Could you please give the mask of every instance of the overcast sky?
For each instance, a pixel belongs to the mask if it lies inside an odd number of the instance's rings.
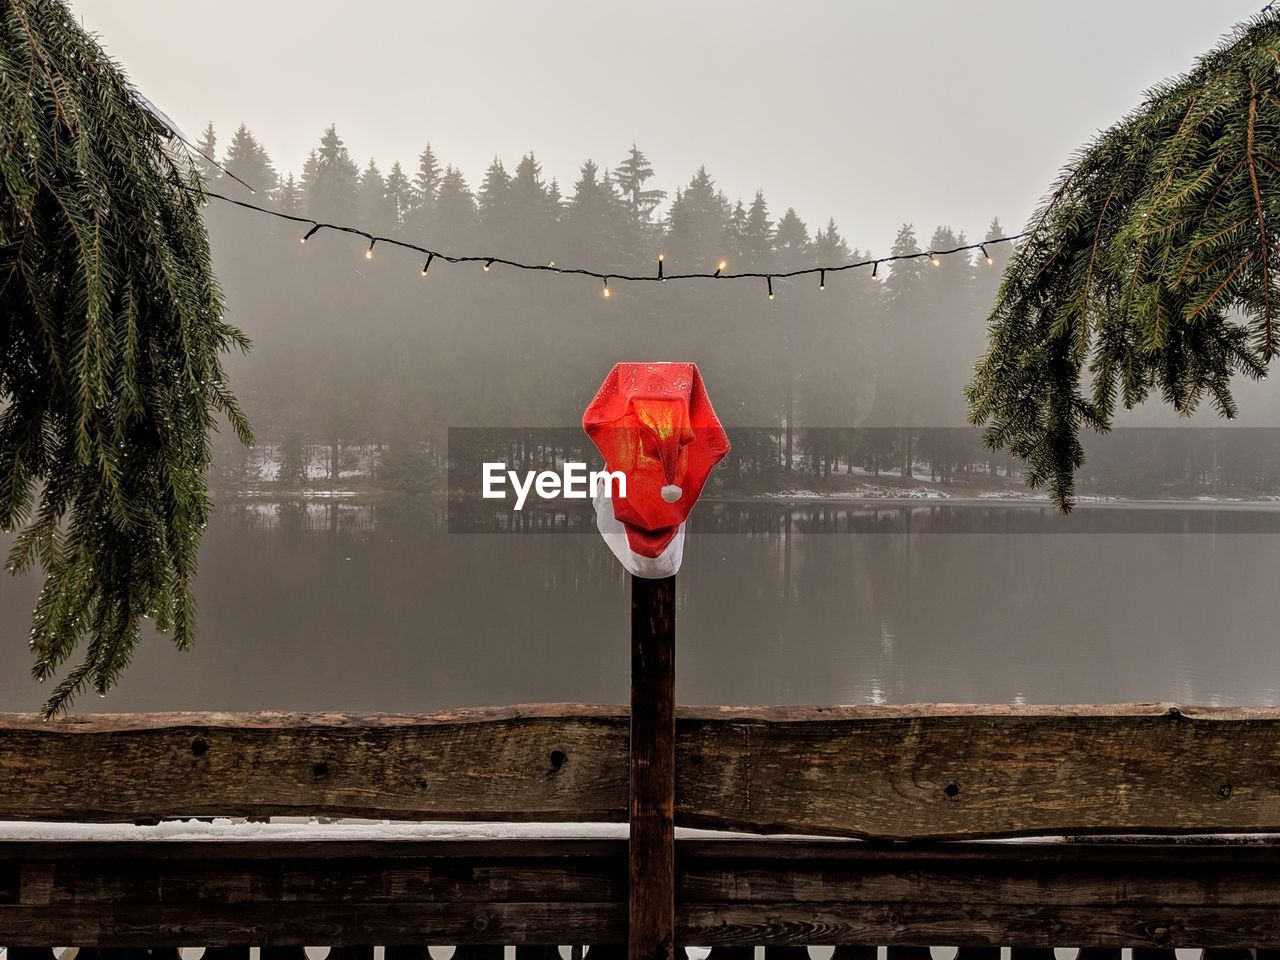
[[[568,194],[584,157],[613,166],[634,139],[657,169],[656,186],[672,191],[703,163],[729,197],[749,197],[761,187],[776,215],[792,205],[813,228],[833,215],[852,244],[882,253],[902,222],[914,222],[924,237],[940,222],[978,236],[996,214],[1011,233],[1020,226],[1075,147],[1138,103],[1146,86],[1186,67],[1235,23],[1257,12],[1262,0],[1038,0],[757,2],[642,2],[490,0],[480,3],[233,0],[199,4],[171,0],[72,0],[72,6],[144,92],[194,138],[211,119],[223,143],[241,121],[262,140],[281,171],[297,171],[326,124],[335,123],[357,161],[412,165],[428,140],[442,161],[461,165],[473,187],[495,154],[509,167],[531,149]]]

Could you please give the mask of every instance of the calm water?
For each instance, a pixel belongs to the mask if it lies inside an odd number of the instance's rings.
[[[685,703],[1088,702],[1171,699],[1202,703],[1275,704],[1280,702],[1279,508],[1083,506],[1068,519],[1038,505],[886,504],[805,505],[708,503],[699,507],[679,581],[678,696]],[[148,640],[121,685],[108,699],[84,698],[81,710],[337,709],[420,712],[459,706],[542,701],[626,701],[628,603],[626,578],[594,532],[452,534],[440,513],[317,501],[296,504],[224,506],[206,534],[199,581],[200,641],[193,652],[180,655],[163,639]],[[0,578],[0,710],[34,710],[44,691],[29,679],[25,638],[38,581]],[[543,517],[544,525],[579,526],[582,517]]]

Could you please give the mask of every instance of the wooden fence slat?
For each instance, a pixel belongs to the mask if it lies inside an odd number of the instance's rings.
[[[503,945],[485,944],[462,944],[457,946],[452,960],[503,960],[504,950]]]
[[[809,960],[807,948],[803,947],[781,945],[783,946],[766,946],[764,950],[765,960]]]
[[[133,870],[129,858],[68,860],[52,864],[31,863],[26,870],[28,876],[40,875],[40,897],[45,903],[76,905],[156,902],[162,896],[169,901],[193,904],[239,902],[261,898],[267,893],[281,901],[293,903],[352,901],[370,903],[392,903],[408,900],[479,903],[510,901],[536,901],[553,891],[557,900],[590,902],[624,897],[626,886],[620,865],[605,857],[596,862],[583,857],[566,857],[564,862],[491,861],[470,863],[453,858],[427,862],[395,856],[394,847],[384,859],[347,858],[340,872],[328,872],[318,858],[301,860],[210,860],[192,870],[188,860],[154,862],[144,871]]]
[[[1054,708],[931,705],[914,707],[684,709],[677,718],[677,822],[689,826],[892,839],[923,839],[1096,832],[1279,832],[1280,824],[1280,708],[1182,708],[1165,705]],[[628,715],[625,708],[549,705],[455,712],[424,717],[258,714],[101,715],[44,723],[28,715],[0,714],[0,819],[134,821],[186,816],[321,815],[403,819],[587,821],[626,820]],[[0,903],[5,902],[6,878],[0,873]]]
[[[374,954],[374,946],[333,946],[325,960],[373,960]],[[501,960],[501,956],[497,959]]]
[[[106,715],[41,723],[26,715],[0,715],[0,818],[129,822],[173,816],[268,816],[298,814],[414,819],[563,820],[622,820],[626,813],[626,710],[618,708],[535,707],[453,712],[426,717],[259,714]],[[42,812],[33,801],[42,794],[47,804]]]
[[[200,939],[226,943],[269,943],[280,945],[364,943],[421,939],[447,944],[545,942],[573,930],[587,940],[617,941],[625,936],[626,904],[604,903],[541,903],[449,904],[423,903],[387,904],[315,904],[310,906],[274,903],[218,905],[94,905],[86,907],[0,907],[0,929],[17,932],[6,936],[10,943],[25,945],[50,940],[46,931],[62,930],[57,939],[117,946],[145,943],[174,946],[190,943],[196,930]]]
[[[250,960],[250,946],[210,946],[205,948],[205,952],[199,960]]]
[[[106,947],[265,944],[263,960],[301,960],[301,944],[515,944],[522,960],[557,960],[553,946],[532,957],[522,945],[595,942],[584,960],[623,960],[627,912],[625,840],[608,841],[281,841],[98,843],[0,842],[0,867],[16,866],[24,879],[18,902],[0,904],[0,939],[13,949],[61,943]],[[700,839],[678,841],[677,943],[711,947],[713,960],[743,960],[754,945],[774,948],[852,944],[904,947],[938,944],[965,948],[1082,946],[1094,949],[1082,960],[1116,960],[1119,947],[1171,948],[1280,948],[1280,842],[1109,843],[1052,841],[880,844],[835,840]],[[840,948],[834,960],[873,960],[874,946]],[[424,947],[389,948],[387,960],[426,960]],[[522,899],[507,899],[505,867]],[[389,868],[400,896],[380,884]],[[589,888],[609,894],[598,901],[580,899]],[[965,951],[956,960],[991,960]],[[1264,950],[1258,960],[1280,960]]]
[[[677,721],[677,823],[744,830],[909,839],[1104,832],[1147,833],[1273,831],[1280,827],[1280,709],[1208,710],[1167,705],[1051,708],[928,705],[923,707],[750,708],[685,711]]]
[[[877,960],[878,948],[870,945],[837,945],[830,960]],[[994,958],[978,957],[973,960],[999,960],[998,956]]]
[[[674,925],[675,693],[675,647],[676,577],[653,579],[631,576],[631,718],[629,738],[629,893],[628,960],[675,960]]]

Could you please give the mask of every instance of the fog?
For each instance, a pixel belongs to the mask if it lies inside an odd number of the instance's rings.
[[[410,165],[427,141],[475,185],[495,155],[511,166],[531,150],[566,190],[586,157],[611,166],[634,140],[651,157],[658,187],[673,193],[703,163],[731,199],[765,190],[779,214],[791,205],[812,226],[833,217],[854,245],[884,251],[904,221],[925,232],[942,223],[975,236],[995,216],[1018,228],[1072,149],[1137,104],[1148,85],[1187,66],[1235,23],[1257,12],[1262,0],[1205,3],[1201,0],[1084,0],[1067,4],[1022,0],[892,2],[685,3],[661,0],[639,4],[487,2],[483,4],[382,2],[359,5],[328,0],[196,4],[151,0],[73,0],[72,6],[145,92],[194,138],[209,120],[225,139],[244,122],[262,142],[280,170],[296,174],[325,127],[335,122],[362,168],[372,156],[385,172],[394,159]]]
[[[222,431],[209,481],[219,508],[201,554],[201,645],[189,656],[150,641],[109,709],[349,707],[419,710],[472,703],[625,697],[625,578],[585,518],[570,537],[540,535],[558,520],[529,522],[533,537],[457,535],[445,492],[447,431],[464,426],[514,464],[590,452],[575,425],[611,365],[620,360],[695,360],[735,446],[700,507],[681,578],[686,700],[709,702],[1178,699],[1255,703],[1275,700],[1269,595],[1259,579],[1275,566],[1280,495],[1280,430],[1224,430],[1208,408],[1184,422],[1156,402],[1120,418],[1121,426],[1164,426],[1087,439],[1081,510],[1068,519],[1026,497],[1018,464],[986,450],[966,421],[962,390],[981,351],[1008,246],[887,267],[776,281],[772,300],[763,280],[612,283],[605,299],[599,280],[436,261],[424,277],[422,256],[326,229],[300,245],[306,227],[212,200],[205,216],[229,316],[255,343],[227,366],[259,441],[250,451]],[[211,190],[303,217],[330,220],[443,251],[629,274],[710,270],[782,272],[975,243],[1018,232],[1072,150],[1139,103],[1146,86],[1183,69],[1256,6],[1194,2],[1051,3],[423,4],[81,2],[72,4],[149,98],[256,194],[199,159]],[[33,709],[41,691],[21,677],[28,651],[15,644],[0,655],[0,702]],[[1280,426],[1280,394],[1265,382],[1239,388],[1242,427]],[[0,622],[24,634],[38,580],[0,584]],[[521,532],[523,519],[483,517],[502,533]],[[1182,500],[1179,505],[1115,505],[1113,498]]]
[[[1144,88],[1188,66],[1252,7],[1197,3],[931,3],[654,4],[608,10],[591,4],[437,4],[221,3],[215,7],[133,0],[74,4],[143,91],[203,150],[258,193],[201,159],[211,189],[305,218],[326,219],[457,255],[492,256],[621,274],[651,274],[661,252],[668,273],[705,272],[726,258],[729,271],[780,272],[953,247],[1018,232],[1072,150],[1140,102]],[[906,481],[922,458],[931,480],[1018,470],[983,453],[976,437],[933,444],[918,431],[966,423],[962,391],[980,351],[1009,245],[928,261],[854,271],[776,281],[776,300],[761,282],[614,283],[605,299],[599,280],[443,263],[423,277],[423,257],[384,244],[370,260],[361,238],[328,230],[299,245],[305,228],[212,200],[206,216],[230,317],[256,344],[229,366],[263,448],[251,455],[222,438],[216,482],[240,490],[257,478],[306,480],[308,456],[327,456],[326,480],[341,478],[343,450],[358,447],[364,475],[416,474],[436,468],[447,427],[572,426],[610,365],[623,358],[696,360],[727,425],[782,430],[771,466],[790,474],[792,448],[816,472],[897,469]],[[1197,459],[1179,448],[1174,469],[1142,458],[1149,493],[1177,478],[1221,492],[1224,466],[1218,452]],[[1240,384],[1241,425],[1280,425],[1280,397],[1266,384]],[[1122,425],[1185,425],[1157,401],[1118,419]],[[1242,494],[1264,492],[1280,480],[1268,449],[1265,465],[1248,464]],[[814,428],[902,428],[896,440],[818,434]],[[769,456],[738,446],[766,473]],[[1206,407],[1190,423],[1217,423]]]

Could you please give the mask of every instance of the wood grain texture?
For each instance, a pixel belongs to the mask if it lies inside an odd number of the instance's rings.
[[[628,857],[625,841],[434,841],[226,843],[163,841],[140,844],[0,844],[0,865],[23,879],[17,896],[0,903],[0,930],[8,946],[42,946],[53,942],[106,947],[270,944],[475,944],[620,943],[626,938]],[[1274,948],[1280,945],[1280,843],[1090,843],[1061,841],[887,844],[771,839],[677,841],[676,943],[730,948],[814,944],[992,947]]]
[[[1150,704],[1076,707],[954,706],[762,708],[686,708],[677,712],[676,824],[765,833],[796,833],[886,839],[970,838],[1092,833],[1280,832],[1280,708],[1216,709]],[[44,723],[28,715],[0,715],[0,819],[132,821],[184,816],[328,815],[416,820],[623,821],[628,816],[628,709],[619,707],[547,705],[408,716],[245,714],[102,715]]]
[[[675,901],[674,856],[675,774],[675,648],[676,578],[648,579],[631,576],[631,690],[629,828],[629,895],[628,960],[670,960],[674,957]]]

